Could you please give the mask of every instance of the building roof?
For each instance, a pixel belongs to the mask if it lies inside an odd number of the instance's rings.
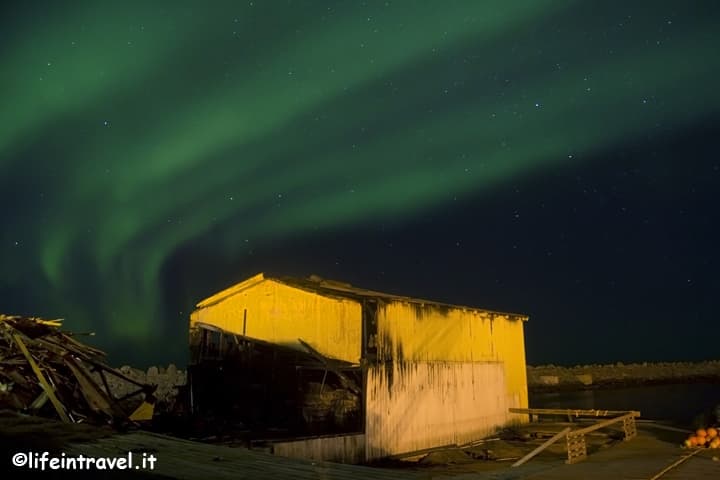
[[[290,277],[271,277],[260,273],[252,277],[217,293],[199,302],[196,306],[202,308],[209,306],[266,280],[272,280],[296,288],[327,296],[345,298],[358,301],[377,299],[388,301],[393,301],[435,306],[445,308],[469,310],[496,315],[505,315],[528,321],[528,316],[522,314],[489,310],[475,307],[463,306],[399,295],[380,292],[357,287],[347,283],[325,279],[315,275],[302,279]]]

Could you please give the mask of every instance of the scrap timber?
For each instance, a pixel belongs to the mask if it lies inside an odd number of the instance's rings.
[[[75,422],[106,423],[118,425],[138,420],[149,420],[152,416],[153,392],[156,387],[140,383],[104,364],[105,353],[74,339],[72,333],[61,331],[62,321],[0,314],[0,409],[9,409],[39,416],[56,417],[67,423]],[[115,398],[108,384],[109,375],[135,386],[134,390],[119,398]]]

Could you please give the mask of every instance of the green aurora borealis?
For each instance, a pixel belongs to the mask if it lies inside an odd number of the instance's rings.
[[[718,8],[714,2],[577,2],[553,0],[476,2],[260,2],[31,2],[1,7],[0,181],[5,195],[0,251],[2,299],[12,312],[67,318],[67,327],[79,331],[91,329],[119,344],[157,350],[163,296],[160,273],[171,254],[196,241],[241,265],[244,256],[258,246],[294,235],[315,235],[368,222],[398,222],[421,216],[429,209],[530,178],[544,171],[577,167],[591,157],[629,139],[670,131],[716,114],[720,105]],[[161,320],[177,328],[173,349],[183,342],[186,311],[177,318]],[[213,288],[195,287],[209,296]],[[187,306],[201,298],[182,299]]]

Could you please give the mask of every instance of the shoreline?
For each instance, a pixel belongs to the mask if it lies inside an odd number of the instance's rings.
[[[625,364],[621,363],[601,365],[588,365],[568,367],[549,365],[527,367],[527,383],[529,392],[545,392],[621,388],[671,384],[720,383],[720,360],[699,362],[669,362]]]
[[[535,384],[528,383],[528,393],[552,393],[599,390],[607,390],[631,388],[638,387],[636,388],[661,385],[683,385],[713,383],[720,384],[720,375],[715,376],[698,376],[666,378],[646,379],[620,379],[608,380],[587,385],[580,382],[574,382],[562,383],[551,385],[539,383]]]

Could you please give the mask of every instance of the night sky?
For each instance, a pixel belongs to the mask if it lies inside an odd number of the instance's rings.
[[[185,363],[188,319],[194,303],[257,272],[296,276],[315,274],[377,290],[530,315],[526,330],[527,360],[532,364],[718,359],[720,331],[718,188],[720,184],[720,3],[713,1],[584,1],[534,0],[339,2],[313,1],[173,2],[94,1],[82,2],[4,2],[0,8],[0,304],[2,312],[65,318],[66,329],[98,332],[92,342],[109,352],[112,364]]]

